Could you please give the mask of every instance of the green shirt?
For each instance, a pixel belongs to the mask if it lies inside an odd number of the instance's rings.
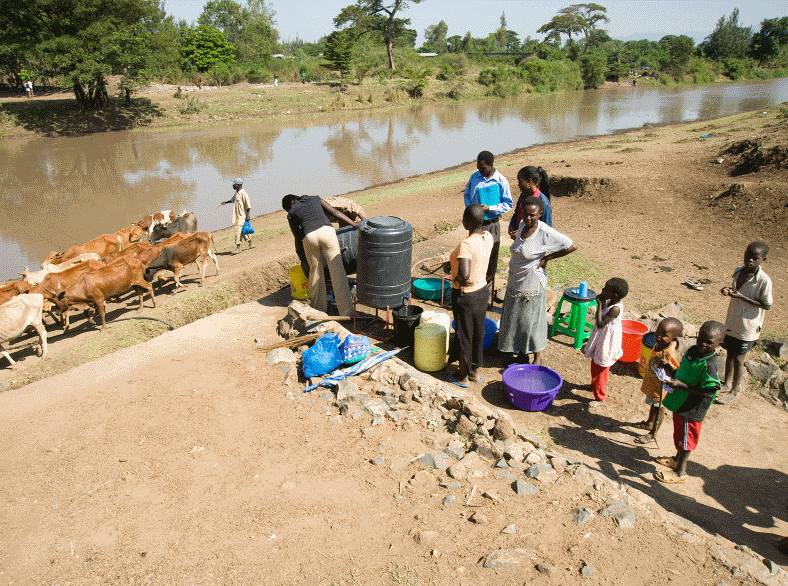
[[[687,385],[695,393],[680,389],[674,391],[665,398],[663,405],[668,409],[690,421],[703,421],[720,387],[720,382],[717,369],[717,361],[714,353],[704,356],[699,356],[697,346],[693,346],[685,354],[675,375],[675,379]]]

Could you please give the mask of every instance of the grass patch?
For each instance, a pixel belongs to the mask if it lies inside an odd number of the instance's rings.
[[[448,221],[444,220],[434,223],[434,229],[437,235],[445,234],[454,231],[454,225]]]
[[[581,282],[585,282],[589,283],[589,288],[593,288],[591,284],[598,283],[602,284],[603,277],[600,265],[584,257],[581,252],[576,252],[555,260],[549,261],[547,267],[548,285],[551,287],[563,287],[572,284],[578,284]]]

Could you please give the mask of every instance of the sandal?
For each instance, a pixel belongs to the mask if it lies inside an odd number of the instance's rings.
[[[638,444],[647,444],[654,441],[656,439],[650,434],[644,434],[638,436],[634,438],[634,442]]]
[[[640,421],[642,422],[633,423],[632,426],[638,429],[648,430],[652,428],[652,423],[651,423],[647,421]]]
[[[654,460],[659,464],[675,470],[678,466],[678,462],[674,458],[670,457],[671,458],[665,457],[661,457]]]
[[[684,483],[686,480],[686,475],[678,476],[674,471],[670,471],[664,472],[659,471],[654,473],[655,478],[660,482],[667,484],[675,484]]]
[[[475,379],[469,377],[469,380],[474,383],[480,383],[484,381],[483,377],[479,376],[481,377],[479,377]]]
[[[685,285],[692,289],[700,291],[704,289],[703,288],[700,282],[687,278],[684,282]]]
[[[455,380],[452,372],[448,371],[444,374],[444,380],[445,380],[450,383],[462,388],[468,388],[469,386],[468,384],[462,383]]]

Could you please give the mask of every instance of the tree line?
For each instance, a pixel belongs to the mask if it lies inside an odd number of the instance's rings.
[[[82,109],[102,108],[107,78],[118,75],[120,88],[129,96],[138,88],[153,81],[203,84],[264,83],[278,73],[294,80],[325,80],[338,71],[342,84],[351,73],[360,81],[369,74],[383,79],[396,75],[409,79],[411,95],[417,95],[433,76],[447,81],[464,74],[470,62],[479,65],[478,82],[489,87],[492,95],[512,95],[527,85],[536,92],[598,87],[602,82],[646,74],[662,83],[709,83],[724,75],[731,79],[784,76],[788,61],[788,17],[763,20],[758,31],[740,25],[738,9],[720,18],[713,32],[698,44],[686,35],[668,35],[657,41],[622,41],[613,39],[601,26],[609,22],[605,6],[593,3],[574,4],[562,9],[536,31],[542,39],[523,38],[508,26],[505,13],[500,16],[500,26],[483,38],[475,38],[469,33],[451,36],[444,20],[424,30],[424,44],[416,49],[417,33],[403,13],[423,0],[360,0],[342,9],[333,21],[334,30],[314,42],[280,38],[272,8],[263,0],[208,0],[194,25],[166,16],[163,0],[5,0],[0,17],[0,78],[13,88],[27,80],[44,81],[71,89]],[[433,58],[422,57],[423,52],[438,55]],[[289,59],[274,58],[280,53]]]

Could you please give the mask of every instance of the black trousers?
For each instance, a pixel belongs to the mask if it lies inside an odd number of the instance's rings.
[[[493,244],[486,274],[486,279],[489,284],[492,280],[497,270],[500,244],[500,220],[497,218],[483,224],[483,230],[490,232],[493,237]]]
[[[454,326],[460,353],[465,364],[470,371],[483,366],[483,343],[485,332],[485,324],[486,310],[489,297],[489,284],[479,290],[471,293],[462,293],[460,289],[452,288],[452,309],[454,317]]]

